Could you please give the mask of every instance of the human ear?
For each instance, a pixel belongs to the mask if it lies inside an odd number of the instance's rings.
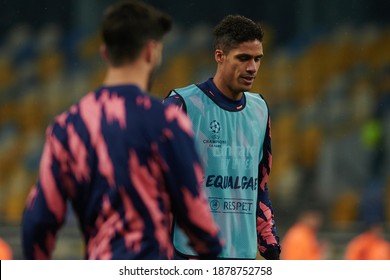
[[[224,54],[222,50],[220,49],[216,49],[215,52],[215,59],[217,63],[222,63],[224,59]]]
[[[100,45],[99,51],[100,55],[105,62],[108,62],[109,61],[109,57],[107,47],[105,44],[101,44],[103,45]]]

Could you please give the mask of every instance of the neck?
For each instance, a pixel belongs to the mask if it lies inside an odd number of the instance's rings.
[[[145,68],[145,66],[138,64],[131,64],[133,65],[128,65],[116,67],[109,66],[105,77],[103,83],[106,86],[111,86],[128,84],[132,84],[138,86],[141,90],[146,91],[148,90],[148,81],[149,77],[148,73],[148,69]]]
[[[220,90],[223,95],[230,99],[235,100],[239,100],[242,98],[243,94],[243,92],[236,92],[227,86],[226,85],[222,79],[222,78],[218,73],[214,76],[213,81],[216,87]]]

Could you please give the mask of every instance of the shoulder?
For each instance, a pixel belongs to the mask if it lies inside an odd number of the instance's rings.
[[[260,103],[267,104],[267,103],[265,99],[262,94],[259,93],[245,92],[245,96],[247,99],[247,100]]]
[[[172,90],[171,92],[175,92],[177,94],[190,94],[194,92],[198,92],[200,90],[198,86],[195,84],[190,84],[190,85]]]
[[[201,90],[200,89],[197,85],[193,84],[187,86],[186,87],[176,88],[170,91],[167,97],[181,97],[181,98],[189,96],[194,94],[198,94]]]
[[[192,84],[185,87],[177,88],[170,91],[168,95],[164,98],[163,103],[165,105],[174,105],[179,108],[185,112],[186,112],[186,99],[195,94],[198,94],[200,90],[195,84]]]
[[[184,103],[185,103],[183,97],[175,91],[173,89],[169,94],[168,96],[163,99],[162,103],[167,106],[168,105],[174,105],[180,108],[181,108]]]
[[[269,107],[266,100],[265,99],[262,94],[259,93],[245,92],[246,102],[250,104],[255,104],[253,105],[262,107],[263,110],[268,111],[269,111]]]

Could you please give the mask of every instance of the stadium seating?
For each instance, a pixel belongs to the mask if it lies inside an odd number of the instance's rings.
[[[362,134],[365,126],[372,118],[376,108],[381,105],[380,99],[390,95],[390,75],[385,75],[390,66],[390,28],[368,25],[360,27],[343,26],[331,32],[312,35],[311,40],[303,40],[297,45],[274,45],[271,37],[265,47],[266,52],[254,89],[265,96],[271,111],[274,162],[270,178],[270,189],[272,197],[278,208],[297,209],[304,203],[305,193],[310,192],[322,203],[330,226],[348,222],[352,225],[361,222],[358,211],[361,190],[365,188],[370,176],[370,153],[365,142],[368,138]],[[63,32],[53,25],[47,25],[38,30],[31,30],[28,26],[16,24],[0,43],[0,222],[18,224],[27,192],[37,177],[39,158],[43,143],[45,129],[53,116],[59,113],[86,93],[100,84],[104,75],[104,65],[99,56],[99,36],[95,33],[86,34],[79,31]],[[199,26],[189,32],[179,27],[168,40],[164,50],[166,54],[151,91],[153,95],[162,98],[173,88],[204,80],[212,74],[215,68],[213,57],[210,51],[210,38],[201,37],[206,26]],[[390,159],[390,118],[388,114],[378,120],[382,126],[385,146],[384,155],[386,164]],[[385,174],[386,200],[390,201],[390,176]],[[387,202],[386,219],[390,223],[390,208]],[[268,34],[272,34],[272,28],[268,27]]]

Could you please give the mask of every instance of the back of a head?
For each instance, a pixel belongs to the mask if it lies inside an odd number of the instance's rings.
[[[263,30],[260,24],[255,22],[250,19],[240,15],[227,15],[214,29],[214,49],[220,49],[227,53],[232,49],[237,47],[240,44],[244,42],[256,40],[262,42],[264,34]]]
[[[170,31],[172,26],[172,21],[170,16],[148,4],[135,0],[123,0],[111,6],[105,11],[102,22],[101,33],[103,42],[107,48],[110,61],[114,66],[120,66],[127,62],[131,62],[135,60],[139,54],[142,48],[148,40],[152,40],[161,41],[164,35]]]
[[[377,236],[382,236],[385,230],[385,225],[383,221],[379,219],[372,219],[365,221],[363,224],[363,230],[361,231],[367,231]]]
[[[309,207],[301,210],[298,219],[299,222],[306,225],[315,230],[317,230],[322,226],[323,220],[323,215],[319,209],[313,207]]]

